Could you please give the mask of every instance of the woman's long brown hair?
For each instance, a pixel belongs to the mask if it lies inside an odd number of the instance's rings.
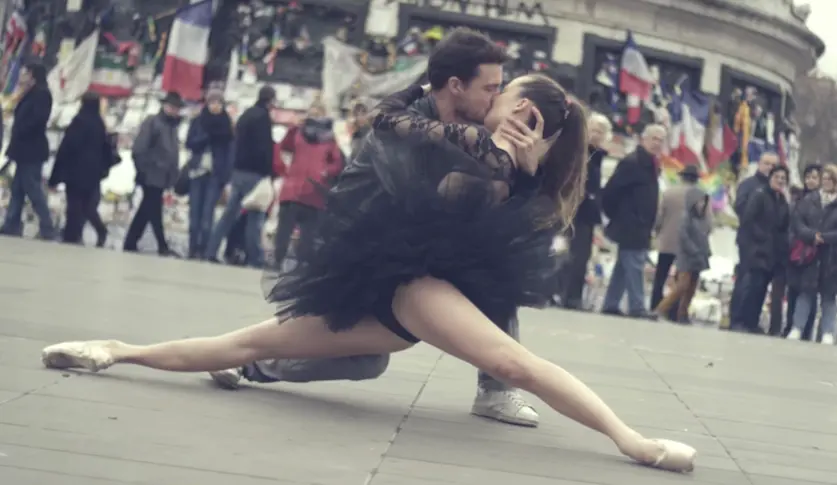
[[[555,205],[554,216],[544,223],[551,224],[560,223],[567,229],[571,226],[576,212],[584,197],[587,172],[588,152],[587,118],[585,110],[577,101],[573,100],[559,84],[546,76],[536,74],[528,76],[526,81],[521,85],[521,97],[531,100],[542,113],[544,120],[544,138],[557,137],[547,152],[541,166],[543,174],[539,195],[548,197]]]

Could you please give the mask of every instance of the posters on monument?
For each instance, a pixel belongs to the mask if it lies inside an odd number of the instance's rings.
[[[397,69],[378,74],[372,74],[366,71],[358,60],[361,49],[341,42],[333,37],[328,37],[322,40],[324,51],[324,67],[322,71],[322,100],[328,112],[334,113],[347,106],[341,106],[341,101],[346,93],[351,92],[369,105],[375,104],[370,100],[375,100],[405,88],[418,79],[427,70],[428,56],[416,56],[407,58],[408,62],[404,63]]]

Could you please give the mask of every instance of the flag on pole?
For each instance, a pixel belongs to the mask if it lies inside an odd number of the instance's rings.
[[[688,84],[684,83],[678,88],[669,105],[669,111],[671,119],[671,127],[669,135],[670,155],[685,165],[695,164],[700,165],[704,164],[703,151],[705,141],[706,127],[709,121],[710,109],[710,100],[703,94],[689,90]]]
[[[641,113],[642,103],[650,101],[652,89],[656,82],[652,75],[645,59],[634,40],[632,32],[628,30],[626,42],[623,48],[620,66],[619,85],[620,91],[626,95],[628,124],[633,124],[639,121]]]
[[[71,54],[64,58],[50,72],[47,78],[49,88],[56,103],[71,102],[80,98],[89,88],[92,82],[94,66],[99,37],[99,30],[95,29],[91,34],[75,47]]]
[[[93,76],[90,87],[90,90],[99,94],[105,97],[128,97],[132,94],[134,81],[133,75],[128,65],[129,60],[127,54],[120,52],[115,52],[110,48],[102,46],[97,49],[94,63]]]
[[[235,47],[231,50],[228,73],[225,84],[225,95],[228,99],[232,99],[237,89],[240,75],[240,70],[241,68],[239,62],[240,55]]]
[[[208,43],[213,12],[213,4],[211,0],[205,0],[183,7],[177,12],[170,32],[162,76],[162,87],[164,91],[179,93],[185,100],[199,100],[202,95],[203,74],[208,58]]]
[[[20,9],[17,9],[10,14],[5,26],[5,34],[3,46],[3,56],[0,62],[0,78],[4,84],[0,87],[5,94],[11,94],[15,90],[23,57],[23,46],[25,45],[28,34],[26,22]]]
[[[710,170],[714,170],[720,164],[728,160],[738,147],[738,141],[732,129],[721,119],[713,131],[710,142],[707,147],[707,165]]]

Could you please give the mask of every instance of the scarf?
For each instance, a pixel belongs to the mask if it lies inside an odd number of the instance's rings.
[[[328,142],[334,140],[334,135],[332,130],[333,124],[332,120],[329,118],[307,118],[304,122],[300,130],[305,141],[311,144]]]
[[[833,192],[829,193],[822,190],[820,190],[820,195],[823,208],[829,205],[837,200],[837,192]]]
[[[182,116],[178,115],[170,115],[166,113],[163,109],[161,109],[159,115],[162,121],[176,127],[180,124],[182,120]]]
[[[210,144],[221,144],[229,142],[233,139],[233,127],[231,119],[225,110],[218,114],[211,113],[205,106],[198,116],[201,125],[209,137]]]

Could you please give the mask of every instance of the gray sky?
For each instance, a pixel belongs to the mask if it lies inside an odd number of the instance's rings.
[[[835,29],[834,19],[837,17],[837,0],[802,0],[797,3],[808,3],[812,8],[812,12],[807,22],[808,27],[815,33],[822,38],[826,46],[826,50],[824,56],[820,58],[819,67],[822,71],[831,76],[837,77],[837,29]]]

